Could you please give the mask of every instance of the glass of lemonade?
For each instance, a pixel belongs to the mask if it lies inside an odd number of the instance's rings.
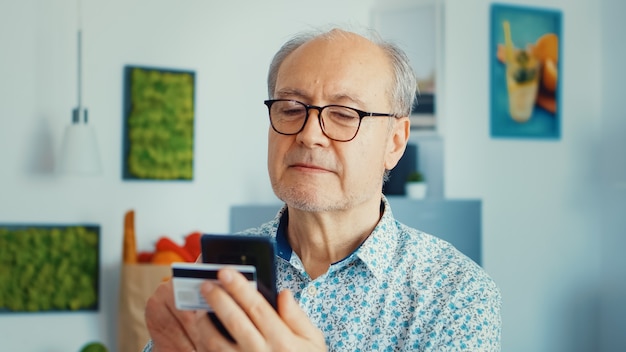
[[[539,84],[539,62],[532,54],[529,50],[520,49],[515,52],[513,56],[513,60],[508,61],[506,65],[506,77],[509,102],[509,111],[511,116],[514,121],[523,123],[529,120],[532,115],[533,110],[536,100]]]

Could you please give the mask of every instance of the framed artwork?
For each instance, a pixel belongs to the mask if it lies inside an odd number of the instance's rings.
[[[373,10],[372,15],[373,26],[384,39],[394,42],[406,52],[417,78],[418,89],[412,110],[411,119],[411,128],[419,130],[436,130],[436,93],[438,82],[437,75],[439,68],[441,45],[441,12],[438,0],[419,0],[395,5],[383,4]]]
[[[125,66],[124,71],[123,165],[122,170],[122,178],[126,180],[193,180],[194,145],[194,101],[195,73],[190,71],[132,66]]]
[[[493,4],[491,8],[491,16],[490,27],[491,35],[489,56],[490,60],[491,88],[490,99],[490,128],[492,137],[559,139],[561,134],[561,114],[560,107],[562,84],[561,68],[563,59],[560,50],[562,39],[562,16],[561,11],[511,5]]]
[[[96,225],[36,225],[0,224],[0,313],[63,311],[97,311],[99,306],[99,255],[100,227]]]

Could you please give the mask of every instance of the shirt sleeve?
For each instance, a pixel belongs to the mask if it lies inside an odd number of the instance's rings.
[[[449,301],[437,320],[437,327],[432,330],[432,334],[426,350],[435,351],[501,351],[501,294],[494,282],[489,277],[478,278],[470,277],[466,284],[459,287],[460,294],[455,295],[455,299]]]
[[[153,347],[153,343],[152,340],[149,340],[145,347],[143,348],[142,352],[152,352]]]

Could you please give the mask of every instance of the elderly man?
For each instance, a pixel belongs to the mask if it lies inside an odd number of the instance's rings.
[[[203,295],[234,339],[228,340],[220,334],[204,312],[177,311],[174,306],[171,283],[163,283],[147,303],[146,320],[152,339],[145,349],[157,352],[180,351],[311,351],[315,350],[352,351],[435,351],[450,350],[491,351],[500,349],[500,293],[495,284],[481,268],[446,242],[397,222],[381,190],[386,175],[398,162],[404,151],[410,132],[409,114],[416,88],[414,75],[404,54],[395,46],[349,32],[335,29],[324,33],[298,36],[286,43],[273,58],[268,78],[269,100],[265,101],[270,117],[268,160],[269,174],[274,192],[286,204],[274,220],[252,231],[257,234],[276,237],[277,249],[278,307],[276,312],[235,270],[223,269],[218,276],[221,285],[206,283],[201,287]]]

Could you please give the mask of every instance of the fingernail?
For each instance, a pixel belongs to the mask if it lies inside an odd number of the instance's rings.
[[[229,283],[233,279],[233,275],[230,269],[222,269],[221,271],[220,269],[218,276],[220,281],[225,283]]]
[[[210,281],[206,281],[202,284],[201,289],[202,293],[209,293],[215,286],[216,285],[212,282]]]

